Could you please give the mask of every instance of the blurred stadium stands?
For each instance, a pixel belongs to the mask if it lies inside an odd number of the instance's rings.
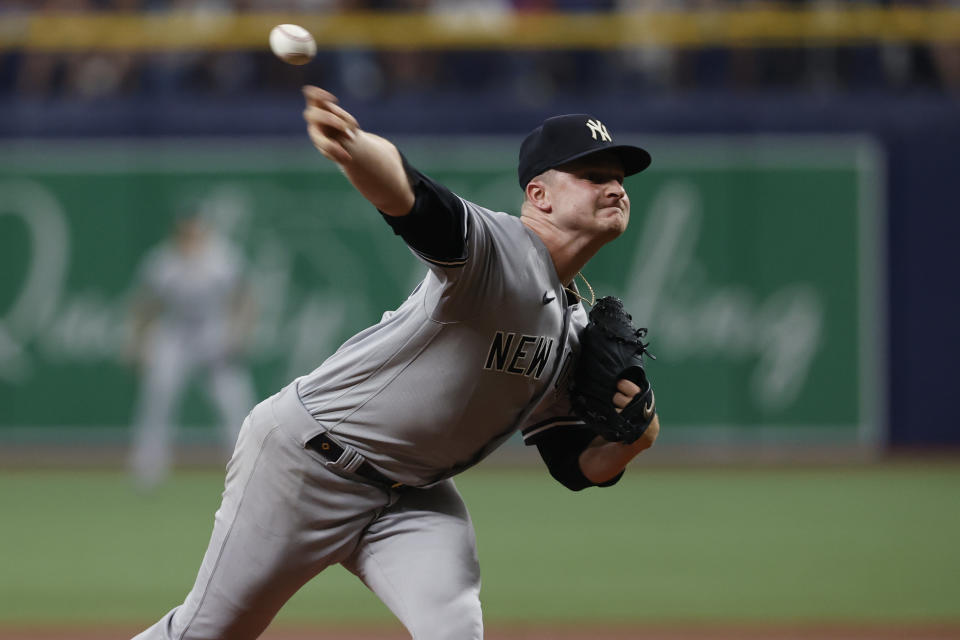
[[[8,140],[54,137],[301,135],[299,84],[319,84],[339,95],[368,129],[389,134],[519,134],[548,114],[589,111],[643,133],[856,133],[877,138],[886,153],[888,382],[890,442],[906,446],[960,445],[960,433],[951,400],[959,354],[960,301],[953,282],[960,269],[956,245],[960,232],[955,183],[960,142],[960,4],[948,2],[884,2],[821,0],[775,4],[716,0],[463,0],[287,0],[282,2],[207,0],[0,0],[0,136]],[[316,33],[321,49],[317,61],[301,69],[280,64],[265,47],[267,30],[277,22],[298,22]]]
[[[25,3],[7,0],[0,5],[0,86],[6,116],[12,107],[7,97],[42,113],[54,101],[70,119],[54,132],[163,134],[178,127],[177,118],[144,118],[138,128],[131,120],[154,104],[219,102],[224,112],[252,104],[265,106],[290,95],[290,87],[304,80],[326,86],[352,104],[410,103],[409,109],[456,103],[470,114],[458,128],[477,121],[476,115],[545,108],[587,95],[600,102],[626,104],[762,98],[803,95],[819,103],[885,95],[933,98],[960,92],[960,11],[939,3],[795,2],[774,5],[710,0],[606,0],[597,2],[561,0],[408,0],[404,1],[314,0],[275,2],[208,0],[46,0]],[[282,18],[302,22],[317,35],[321,50],[318,62],[303,70],[280,66],[263,45],[263,31]],[[51,132],[38,114],[33,118],[3,118],[7,134]],[[270,125],[242,120],[222,128],[242,133]],[[91,102],[107,102],[109,109],[82,109]]]

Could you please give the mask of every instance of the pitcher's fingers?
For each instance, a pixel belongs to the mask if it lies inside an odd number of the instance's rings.
[[[339,164],[350,162],[352,158],[343,146],[338,142],[325,135],[316,125],[309,125],[307,129],[311,141],[321,154],[333,161]]]
[[[353,128],[350,123],[331,111],[315,106],[308,106],[303,112],[303,116],[306,122],[311,125],[333,130],[334,133],[342,135],[348,138],[352,138],[355,136]]]
[[[325,106],[332,112],[348,123],[349,126],[354,130],[359,128],[359,124],[352,114],[345,110],[338,104],[334,102],[328,102]]]
[[[302,92],[308,103],[313,103],[318,106],[324,102],[337,103],[338,99],[334,94],[319,87],[311,85],[306,85],[302,87]]]
[[[626,407],[632,400],[634,396],[629,396],[618,391],[614,394],[613,399],[613,403],[616,408],[618,412]]]
[[[618,380],[617,385],[617,391],[618,391],[628,396],[632,396],[642,392],[639,386],[626,378]]]

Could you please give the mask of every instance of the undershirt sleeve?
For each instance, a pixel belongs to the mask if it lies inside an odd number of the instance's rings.
[[[583,474],[579,462],[580,455],[586,449],[596,436],[595,432],[582,423],[578,425],[558,425],[551,428],[541,430],[534,436],[524,439],[529,444],[535,444],[552,477],[569,489],[576,491],[592,486],[611,486],[617,483],[622,476],[622,472],[606,482],[598,484],[591,481]]]
[[[447,188],[431,179],[410,165],[405,156],[401,155],[404,169],[415,196],[415,202],[410,212],[405,216],[391,216],[381,213],[396,235],[401,236],[411,249],[426,262],[443,267],[459,267],[464,265],[468,259],[466,241],[468,223],[465,204]]]

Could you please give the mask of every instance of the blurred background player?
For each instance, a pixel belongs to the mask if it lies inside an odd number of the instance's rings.
[[[205,376],[206,388],[219,414],[225,452],[232,450],[243,418],[255,402],[251,376],[242,359],[253,326],[254,312],[252,299],[244,274],[245,263],[238,249],[213,229],[194,206],[178,216],[170,237],[148,252],[140,265],[133,309],[133,328],[130,354],[142,377],[136,412],[129,466],[139,486],[150,489],[163,481],[171,466],[173,435],[172,421],[188,383],[195,372]]]

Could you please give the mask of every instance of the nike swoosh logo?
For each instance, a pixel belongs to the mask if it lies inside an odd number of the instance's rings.
[[[643,417],[645,421],[651,420],[655,412],[655,404],[654,395],[651,389],[649,402],[645,403],[643,410]]]
[[[555,296],[549,294],[549,290],[543,294],[542,302],[544,305],[548,304],[554,300]]]

